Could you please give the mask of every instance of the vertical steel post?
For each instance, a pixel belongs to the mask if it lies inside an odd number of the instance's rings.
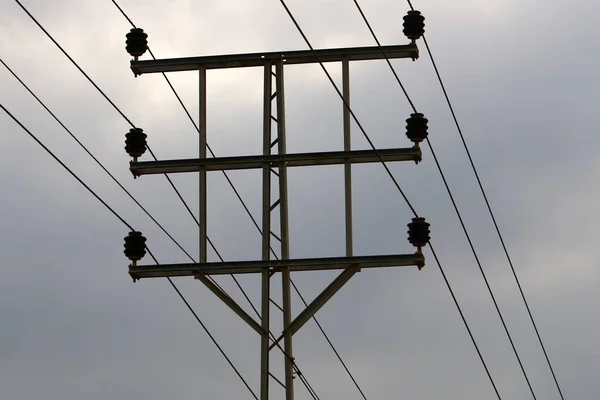
[[[200,240],[199,249],[199,263],[207,263],[207,190],[206,186],[207,182],[206,169],[201,168],[199,172],[199,233]],[[207,140],[206,119],[206,69],[203,67],[199,67],[199,159],[206,159]]]
[[[292,347],[292,334],[288,332],[288,328],[291,323],[291,293],[290,274],[289,267],[282,268],[282,293],[283,323],[284,332],[287,332],[284,337],[285,379],[286,400],[294,400],[293,369],[294,363]],[[278,170],[279,174],[280,219],[281,259],[285,260],[289,259],[289,237],[288,214],[287,177],[287,167],[285,163],[281,163]],[[283,61],[277,61],[276,66],[277,116],[278,146],[278,154],[286,154],[285,108]]]
[[[270,315],[270,271],[265,269],[262,273],[262,301],[261,311],[262,327],[264,331],[261,337],[261,363],[260,400],[269,400],[269,376],[270,366],[269,360],[270,356],[269,347]],[[262,182],[263,188],[262,203],[262,259],[266,261],[270,260],[271,214],[271,173],[269,165],[263,168],[263,177]],[[271,152],[272,101],[271,97],[272,87],[272,66],[269,62],[264,65],[264,94],[263,117],[263,154],[268,156]]]
[[[353,256],[353,235],[352,212],[352,189],[351,166],[350,160],[347,160],[344,166],[345,186],[345,220],[346,242],[346,256],[349,257]],[[343,112],[344,147],[344,151],[351,151],[351,140],[350,97],[349,63],[348,59],[343,59],[342,65],[343,97],[345,101]]]

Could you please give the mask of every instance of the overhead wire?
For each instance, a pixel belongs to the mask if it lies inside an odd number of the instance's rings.
[[[473,244],[463,219],[444,173],[429,138],[426,138],[427,143],[450,199],[468,243],[479,269],[498,315],[521,370],[528,387],[534,399],[536,399],[536,396],[515,345],[493,292]],[[410,97],[402,84],[398,75],[386,54],[377,36],[357,0],[353,0],[358,10],[386,61],[396,80],[400,86],[411,107],[415,113],[418,112]]]
[[[419,216],[411,204],[408,198],[378,152],[372,141],[360,123],[333,79],[316,52],[302,29],[290,10],[284,0],[279,0],[290,18],[316,59],[348,111],[373,150],[381,163],[411,210],[415,216]],[[498,398],[501,399],[500,395],[481,352],[474,338],[449,282],[444,272],[441,264],[430,241],[429,245],[446,284],[456,305],[465,326],[482,363],[488,377]]]
[[[195,122],[188,109],[183,102],[167,75],[163,72],[161,74],[164,78],[190,122],[191,122],[195,130],[200,134],[200,129],[197,123]],[[244,209],[250,218],[255,227],[262,233],[261,229],[239,192],[229,177],[226,171],[221,171],[223,175]],[[130,24],[133,28],[137,28],[137,27],[130,17],[125,12],[115,0],[111,0],[111,1],[123,16]],[[216,155],[209,144],[207,143],[207,150],[214,159]],[[156,58],[150,47],[148,47],[148,52],[154,61]],[[271,246],[270,250],[273,255],[277,256],[273,248]]]
[[[423,40],[437,78],[448,106],[455,125],[466,153],[491,219],[514,278],[528,315],[534,329],[537,338],[554,381],[556,387],[562,400],[565,400],[553,367],[547,352],[523,289],[517,274],[511,257],[491,206],[491,204],[485,191],[481,180],[465,138],[452,104],[431,50],[424,34]],[[411,1],[407,0],[409,6],[414,12],[414,8]]]
[[[136,230],[92,189],[40,140],[3,105],[0,103],[0,108],[40,146],[73,177],[91,194],[121,222],[132,231]],[[214,344],[233,370],[253,396],[257,400],[258,398],[229,357],[206,326],[186,299],[183,294],[171,279],[167,278],[169,282],[180,298],[182,300]],[[146,245],[146,249],[156,264],[159,265],[158,261]]]
[[[313,53],[313,55],[326,75],[329,81],[332,85],[357,126],[372,149],[377,158],[386,171],[388,175],[414,215],[419,216],[395,177],[381,156],[378,150],[357,117],[333,79],[330,73],[328,72],[323,63],[293,15],[284,0],[279,0],[282,5],[295,26],[309,48]]]
[[[364,400],[367,400],[365,395],[331,340],[315,316],[311,317],[325,338],[327,342],[347,373],[354,384],[357,388]],[[222,171],[229,185],[242,205],[247,214],[258,231],[262,236],[262,231],[255,218],[226,172]],[[163,71],[162,75],[178,101],[185,113],[197,132],[200,133],[199,127],[196,123],[166,74]],[[130,24],[133,28],[137,28],[134,22],[120,6],[116,0],[111,0],[112,2],[123,16]],[[295,284],[293,280],[290,280],[294,290],[305,306],[308,306],[298,287]],[[307,387],[310,385],[300,370],[298,368],[297,373],[301,380],[306,380],[306,385],[308,390],[316,395],[315,391]],[[212,157],[217,157],[211,148],[207,143],[207,148]],[[270,245],[270,251],[277,260],[278,256]],[[148,52],[155,61],[157,59],[149,47]],[[250,303],[255,313],[260,316],[255,306]],[[289,357],[280,346],[278,346],[285,356]],[[274,305],[281,309],[277,304],[273,302]],[[297,366],[292,358],[293,364]]]
[[[19,0],[14,0],[32,20],[71,62],[111,105],[129,124],[131,127],[135,128],[136,126],[91,78],[54,38],[28,10]],[[167,174],[163,174],[189,214],[197,225],[200,225],[200,223],[175,185]],[[224,260],[220,253],[210,238],[211,237],[207,237],[208,242],[218,258],[222,261]],[[244,291],[236,278],[232,275],[231,275],[236,284],[243,294],[246,299],[250,301],[249,297]],[[215,280],[211,276],[207,277],[220,289],[228,296],[229,296]],[[156,156],[149,145],[146,145],[147,149],[155,161],[158,160]]]
[[[137,127],[133,123],[110,98],[106,94],[89,76],[69,54],[64,49],[44,27],[39,22],[19,0],[14,0],[30,18],[45,34],[69,60],[110,104],[128,123],[133,128]],[[191,210],[169,177],[165,174],[166,178],[194,220],[199,223]],[[154,159],[157,160],[149,145],[147,146],[148,150]]]
[[[496,219],[473,160],[447,92],[427,41],[425,35],[423,35],[423,40],[430,59],[453,119],[469,161],[471,167],[473,171],[500,242],[509,264],[512,273],[532,324],[547,363],[560,396],[564,400],[563,395],[540,334],[535,322],[518,277]],[[417,111],[412,101],[403,86],[395,70],[382,48],[381,44],[357,1],[353,0],[373,37],[382,51],[390,68],[413,110]],[[472,243],[467,233],[466,229],[455,202],[446,179],[442,171],[438,160],[430,140],[426,139],[428,144],[459,219],[473,252],[474,252]],[[533,397],[535,398],[535,394],[518,355],[499,310],[497,309],[510,342]],[[492,293],[484,273],[481,271],[489,291]],[[410,0],[406,0],[413,11],[415,10]],[[492,298],[497,308],[496,302],[492,294]]]
[[[78,64],[62,47],[24,6],[19,0],[14,0],[33,21],[59,49],[75,66],[125,120],[133,127],[136,127],[132,122],[120,109],[100,88]],[[139,204],[112,175],[101,165],[101,166],[117,183],[149,216],[184,252],[191,260],[195,262],[192,256],[180,246],[166,230]],[[200,224],[178,190],[168,176],[165,173],[165,176],[181,201],[196,223]],[[67,129],[69,133],[97,163],[101,164],[74,135]],[[211,238],[207,238],[209,243],[219,258],[223,261],[222,257],[210,239]],[[229,296],[211,276],[207,277],[224,293]],[[3,61],[3,65],[25,86],[26,86]],[[66,129],[66,128],[47,107],[44,106],[51,115]],[[249,302],[250,300],[237,281],[234,276],[234,279]],[[147,147],[154,160],[158,160],[148,145]],[[26,87],[39,102],[40,100]],[[174,287],[174,284],[169,277],[168,279]],[[187,301],[183,298],[182,299],[187,306]],[[104,200],[97,198],[102,202]],[[173,288],[179,292],[176,287]]]
[[[86,78],[124,119],[135,129],[135,125],[106,94],[62,47],[25,7],[19,0],[14,0],[33,21]],[[176,242],[173,238],[129,193],[99,162],[67,128],[68,132],[78,143],[115,181],[149,216],[184,252],[191,260],[195,262],[192,256]],[[294,367],[296,372],[307,388],[314,400],[320,400],[295,362]],[[172,182],[168,175],[164,174],[184,206],[197,224],[200,224],[178,190]],[[247,301],[256,313],[258,312],[247,294],[233,274],[231,276]],[[223,262],[223,258],[209,237],[207,237],[207,241],[215,252],[218,258]],[[169,85],[174,92],[178,100],[184,108],[192,121],[191,116],[187,110],[167,77],[165,76]],[[248,213],[249,211],[243,200],[227,176],[229,182]],[[211,280],[223,293],[229,297],[229,294],[210,276],[206,277]],[[20,82],[27,88],[26,86],[6,64],[2,62]],[[147,148],[156,162],[157,158],[148,145]],[[66,127],[42,104],[51,115],[66,129]],[[189,304],[182,298],[182,299],[189,309]],[[254,224],[258,226],[255,220],[253,219]],[[214,158],[214,153],[209,149]],[[173,284],[170,278],[167,279]],[[283,352],[287,357],[291,357]],[[36,97],[31,91],[29,92]],[[127,17],[128,21],[132,21]],[[174,287],[179,293],[178,289]]]
[[[281,346],[277,344],[278,349],[283,353],[285,357],[291,359],[293,367],[297,375],[300,379],[313,399],[319,400],[318,396],[303,373],[299,368],[294,358],[288,355]],[[253,224],[262,236],[262,230],[237,189],[225,171],[221,171],[226,180],[240,202]],[[163,72],[161,73],[185,113],[197,132],[200,133],[200,129],[193,118],[166,74]],[[115,0],[111,0],[114,5],[133,28],[138,28],[133,21]],[[260,318],[260,314],[257,309],[246,294],[244,290],[232,274],[234,280],[255,313]],[[207,149],[213,158],[217,156],[207,142]],[[156,61],[156,58],[149,46],[148,51],[152,58]],[[270,251],[277,260],[278,256],[270,245]],[[281,307],[271,299],[269,299],[271,303],[281,310]],[[269,332],[272,340],[276,340],[272,332]],[[285,387],[278,379],[273,376],[276,381]],[[297,288],[295,289],[299,296],[302,297]],[[334,351],[337,353],[334,347]],[[328,341],[330,340],[326,337]]]
[[[53,118],[77,143],[100,167],[135,203],[175,244],[178,247],[193,261],[196,262],[193,258],[181,245],[154,217],[120,182],[91,152],[77,137],[46,105],[5,62],[5,61],[0,58],[0,62],[12,75],[32,96]]]

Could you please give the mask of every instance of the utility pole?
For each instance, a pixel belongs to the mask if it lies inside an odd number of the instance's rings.
[[[350,63],[355,61],[406,58],[416,60],[419,54],[415,41],[422,36],[424,29],[423,18],[418,11],[410,11],[404,19],[404,33],[412,41],[405,45],[346,48],[224,55],[152,60],[137,60],[147,49],[147,35],[138,27],[127,34],[127,50],[135,59],[131,61],[131,68],[135,76],[153,73],[162,73],[195,70],[199,72],[199,127],[200,145],[198,158],[157,161],[138,161],[146,149],[146,136],[139,127],[132,129],[126,136],[126,150],[133,158],[129,165],[134,177],[156,174],[198,173],[200,190],[199,212],[200,228],[200,263],[153,265],[137,265],[145,253],[145,239],[140,232],[131,232],[125,239],[125,253],[130,260],[129,273],[134,280],[164,277],[193,277],[199,280],[255,331],[260,337],[261,354],[260,365],[260,400],[270,400],[269,387],[271,378],[276,379],[270,364],[270,352],[276,347],[284,353],[284,379],[277,381],[285,386],[286,400],[294,400],[294,376],[293,335],[358,272],[364,269],[379,267],[424,266],[425,261],[421,249],[429,240],[429,230],[424,218],[415,217],[409,225],[409,240],[417,249],[417,253],[368,256],[356,256],[353,251],[352,200],[352,165],[358,163],[398,162],[405,161],[420,162],[422,155],[419,143],[427,137],[427,121],[422,114],[412,114],[407,121],[407,136],[415,144],[411,147],[370,150],[351,150]],[[308,258],[290,258],[289,250],[288,193],[287,169],[321,165],[344,165],[346,250],[344,257]],[[343,123],[344,151],[304,153],[288,153],[286,147],[285,98],[284,72],[286,65],[341,62],[342,70]],[[207,172],[241,169],[262,169],[262,260],[226,262],[208,262],[207,257]],[[206,158],[207,131],[206,126],[206,74],[208,70],[259,67],[264,70],[263,117],[263,139],[262,154],[246,156]],[[214,283],[209,277],[224,274],[260,274],[263,279],[259,321],[248,314],[237,302]],[[334,270],[343,271],[297,316],[292,315],[291,272]],[[271,329],[271,287],[277,274],[281,277],[282,297],[283,331],[276,336]],[[274,225],[272,215],[279,211],[279,217]]]

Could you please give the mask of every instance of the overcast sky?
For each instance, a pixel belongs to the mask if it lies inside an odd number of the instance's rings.
[[[596,120],[600,89],[598,48],[600,2],[589,0],[557,1],[414,0],[412,4],[426,16],[426,33],[566,400],[598,398],[600,267],[597,238],[600,166]],[[131,282],[122,248],[128,230],[5,114],[0,115],[1,226],[0,233],[0,394],[7,399],[249,399],[253,398],[165,279]],[[492,399],[496,397],[440,273],[427,248],[425,268],[371,269],[359,273],[316,315],[368,399]],[[129,125],[13,1],[0,4],[0,56],[183,246],[196,256],[198,252],[198,228],[162,176],[131,178],[123,141]],[[161,75],[132,76],[123,42],[130,26],[111,1],[23,0],[24,4],[136,126],[143,128],[158,159],[196,157],[199,137]],[[538,400],[560,398],[509,268],[423,44],[420,40],[421,59],[391,61],[417,108],[429,118],[430,136]],[[123,0],[118,3],[149,36],[149,44],[158,58],[200,55],[307,49],[278,0],[164,1]],[[421,164],[399,163],[389,166],[417,210],[431,222],[432,241],[502,398],[517,400],[532,398],[427,147]],[[148,245],[161,263],[186,262],[186,257],[77,145],[4,67],[0,67],[0,101],[125,219],[148,238]],[[291,257],[343,256],[343,167],[316,167],[289,171]],[[262,107],[262,69],[209,71],[208,76],[208,140],[217,155],[253,154],[261,151]],[[286,67],[288,152],[342,150],[342,104],[318,65]],[[405,231],[412,214],[380,164],[354,167],[355,254],[412,253]],[[403,128],[411,109],[384,61],[351,64],[352,108],[377,147],[410,147]],[[199,282],[181,277],[176,283],[257,394],[259,383],[259,337]],[[260,236],[221,174],[209,174],[208,233],[225,260],[259,259]],[[287,2],[315,48],[364,46],[375,44],[352,1],[291,1]],[[298,366],[321,399],[362,399],[314,323],[310,321],[295,337],[295,355]],[[406,44],[401,21],[409,6],[402,0],[365,0],[360,3],[383,44]],[[229,173],[253,214],[260,220],[260,171]],[[194,72],[168,75],[197,122],[198,78]],[[304,272],[292,276],[305,298],[311,299],[336,276],[329,272]],[[196,214],[198,206],[197,175],[174,175],[173,180]],[[240,279],[255,304],[259,305],[259,277]],[[250,312],[250,307],[228,276],[217,281]],[[353,149],[369,147],[357,128],[353,129]],[[282,357],[273,354],[275,375],[282,377]],[[311,398],[296,378],[296,399]],[[340,64],[327,65],[338,84],[341,77]],[[283,390],[272,380],[273,399],[283,398]],[[299,298],[293,297],[295,313],[301,310]]]

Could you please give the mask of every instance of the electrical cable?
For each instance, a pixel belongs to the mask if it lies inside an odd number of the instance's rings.
[[[536,399],[535,393],[532,387],[528,376],[526,372],[504,319],[482,266],[462,217],[450,188],[429,138],[426,140],[435,162],[443,182],[468,242],[484,281],[502,324],[516,358],[529,389],[534,399]],[[401,82],[398,75],[389,60],[367,18],[357,0],[353,0],[360,14],[381,51],[397,82],[400,86],[412,109],[416,114],[417,110],[415,106]]]
[[[46,35],[85,77],[111,105],[134,129],[135,125],[90,77],[53,37],[23,5],[19,0],[14,0],[32,20]],[[187,203],[183,198],[181,194],[167,174],[163,174],[190,215],[199,227],[200,223],[191,210]],[[213,250],[222,262],[223,258],[210,238],[207,238],[207,240]],[[222,288],[212,277],[208,277],[214,284],[228,296],[229,296]],[[155,161],[159,161],[148,144],[147,149]],[[232,274],[233,279],[241,290],[243,291],[236,278]],[[244,296],[249,300],[248,296],[244,292]]]
[[[416,211],[400,187],[397,181],[381,157],[377,152],[377,150],[364,129],[351,109],[349,105],[320,59],[293,15],[287,6],[284,0],[280,0],[280,2],[308,46],[319,63],[324,72],[333,86],[357,125],[377,155],[379,159],[402,196],[415,216],[419,216]],[[474,346],[478,354],[490,381],[499,400],[500,396],[482,355],[457,301],[448,280],[447,280],[440,262],[436,255],[435,257],[437,265],[444,277],[447,286],[453,298],[465,325],[468,331]],[[434,251],[431,242],[429,244],[433,254]]]
[[[37,20],[23,5],[19,0],[14,0],[32,20],[76,67],[87,79],[101,94],[113,107],[134,129],[136,127],[116,105],[85,72],[62,47]],[[200,225],[200,224],[187,204],[167,174],[164,175],[171,185],[189,213],[197,224]],[[231,276],[240,290],[255,312],[258,312],[254,306],[237,279],[231,273]],[[247,212],[249,211],[239,194],[227,176],[228,181],[234,190]],[[223,262],[224,260],[214,245],[208,237],[207,240],[218,257]],[[218,284],[211,276],[207,277],[226,295],[229,296]],[[157,158],[154,154],[149,146],[146,147],[156,162]],[[314,392],[306,382],[307,388],[312,395]],[[303,375],[302,374],[296,364],[296,370],[299,375]],[[182,106],[184,105],[177,94],[177,97]],[[183,298],[182,298],[188,307],[189,308],[187,301]],[[170,87],[174,90],[170,82],[168,82]],[[209,149],[214,158],[214,153]],[[168,278],[172,285],[175,284]],[[255,399],[256,395],[251,391]],[[253,218],[253,221],[256,226],[256,222]],[[174,288],[180,293],[175,286]],[[165,75],[165,79],[169,80]],[[305,377],[301,380],[305,381]],[[312,398],[316,398],[314,394]],[[132,21],[128,18],[127,18],[130,22]],[[188,113],[188,116],[192,117]],[[194,259],[190,256],[192,260]],[[247,385],[245,381],[243,382]],[[318,395],[316,399],[318,400]],[[119,6],[119,10],[121,10]],[[210,335],[210,333],[206,332]]]
[[[28,10],[21,4],[19,0],[15,0],[17,3],[35,23],[50,39],[61,51],[76,67],[88,80],[114,108],[132,127],[136,127],[116,105],[99,87],[72,58],[60,45],[46,30]],[[185,201],[168,176],[164,174],[167,179],[175,191],[177,195],[182,202],[185,207],[198,226],[200,221],[198,221]],[[240,290],[255,312],[258,312],[254,306],[237,279],[231,273],[231,276]],[[207,240],[216,254],[223,263],[224,260],[220,254],[214,245],[207,236]],[[229,296],[218,284],[211,276],[207,277],[226,295]],[[84,149],[89,154],[98,162],[96,158],[93,156],[91,154],[73,135],[69,132],[73,137]],[[243,204],[247,212],[249,211],[235,188],[233,188],[235,192],[238,197]],[[149,146],[146,147],[156,162],[157,158],[154,154]],[[179,246],[191,259],[195,262],[195,261],[184,249]],[[300,375],[302,374],[296,365],[295,367],[298,374]],[[166,76],[165,77],[173,91],[175,91],[171,84],[168,80]],[[176,95],[180,103],[184,106],[177,94]],[[311,393],[312,389],[307,385],[307,388]],[[102,168],[108,173],[108,171],[101,165]],[[118,182],[116,182],[120,185],[124,191],[125,189]],[[233,185],[227,176],[228,180],[233,187]],[[168,236],[172,238],[166,231],[165,232]],[[139,205],[139,204],[134,198],[133,200]],[[10,70],[4,62],[3,64]],[[158,224],[149,214],[148,215]],[[186,304],[187,306],[187,302],[182,298]],[[16,76],[13,72],[13,76],[17,77]],[[20,82],[25,86],[24,83]],[[29,92],[33,95],[31,91]],[[44,106],[49,112],[49,110]],[[257,223],[254,221],[255,225]],[[164,231],[162,227],[160,228]],[[52,113],[50,114],[55,116]],[[253,392],[254,397],[256,397],[254,394]],[[127,19],[131,22],[131,20]],[[169,277],[169,281],[171,281]],[[315,397],[313,394],[313,398]],[[187,108],[186,111],[187,114]],[[112,177],[110,173],[109,174]],[[189,112],[188,115],[189,117]],[[213,156],[214,158],[214,153]],[[212,150],[211,151],[212,154]]]
[[[133,123],[120,109],[99,87],[78,64],[62,47],[53,37],[22,4],[19,0],[14,0],[32,20],[46,35],[71,62],[84,76],[112,106],[128,123],[131,127],[135,128],[136,127]],[[199,223],[189,207],[169,177],[165,174],[166,178],[194,220],[199,224]],[[157,160],[149,145],[147,146],[148,150],[154,159]]]
[[[80,146],[112,179],[146,214],[194,263],[196,262],[194,259],[173,237],[139,202],[106,168],[89,150],[44,103],[23,81],[0,57],[0,62],[13,76],[34,98]],[[296,373],[300,376],[302,373],[296,364]],[[309,392],[311,392],[311,387],[306,387]],[[186,304],[189,309],[189,304],[183,299]],[[279,346],[278,346],[283,353],[285,351]],[[128,226],[130,229],[135,230],[129,226]],[[151,256],[153,255],[149,252]]]
[[[97,199],[106,208],[119,220],[132,231],[136,230],[111,207],[92,189],[63,162],[11,113],[0,103],[0,108],[34,140],[39,145],[56,161]],[[182,293],[171,279],[167,278],[169,282],[203,329],[237,375],[256,400],[259,399],[225,352],[188,302]],[[159,264],[157,260],[148,247],[145,248],[158,266]]]
[[[348,375],[364,400],[368,400],[366,396],[362,389],[337,350],[329,337],[326,333],[324,329],[314,315],[312,318],[319,329],[325,338],[327,342],[342,365]],[[308,304],[293,281],[290,283],[306,308]]]
[[[193,258],[181,245],[150,213],[115,177],[89,150],[64,124],[46,105],[21,79],[0,57],[0,62],[13,76],[32,96],[77,143],[109,176],[141,209],[173,242],[178,247],[193,261],[196,262]]]
[[[513,276],[533,327],[547,364],[550,370],[557,389],[562,400],[565,400],[557,378],[543,342],[527,300],[513,264],[512,259],[509,253],[502,234],[492,209],[478,172],[476,168],[469,149],[460,126],[453,107],[437,66],[434,59],[428,43],[423,34],[423,40],[437,78],[452,116],[455,125],[468,158],[470,164],[473,171],[489,214],[509,265]],[[410,0],[407,1],[412,11],[414,8]]]
[[[304,40],[307,45],[312,52],[315,58],[324,72],[348,111],[356,124],[374,152],[376,156],[401,195],[414,215],[418,215],[415,209],[402,189],[400,185],[383,159],[381,155],[371,139],[351,108],[338,87],[311,44],[304,32],[299,25],[297,21],[287,6],[286,2],[283,0],[279,0]]]
[[[448,105],[462,143],[477,181],[489,213],[507,259],[518,288],[544,355],[561,398],[564,400],[564,398],[540,335],[514,267],[490,204],[475,166],[470,152],[444,85],[440,74],[425,36],[423,34],[423,39],[430,59]],[[415,107],[409,96],[403,86],[395,70],[391,64],[365,15],[357,1],[353,0],[373,37],[381,50],[396,80],[402,89],[406,97],[414,112],[417,112]],[[431,141],[427,139],[428,144],[436,163],[461,224],[471,247],[472,244],[447,183],[435,154]],[[530,383],[507,329],[505,329],[514,351],[529,388],[535,400],[535,394]],[[481,270],[495,305],[496,303],[484,273]],[[415,10],[410,0],[406,0],[413,11]],[[497,310],[504,326],[504,322],[499,310]]]
[[[367,400],[366,397],[330,339],[320,324],[315,316],[311,317],[315,322],[344,368],[359,391],[364,400]],[[226,172],[221,171],[252,222],[262,236],[262,230],[233,183]],[[162,71],[163,76],[185,113],[197,132],[200,133],[199,127],[193,119],[190,113],[173,86],[166,74]],[[293,363],[296,369],[296,373],[300,376],[302,381],[306,380],[305,386],[311,395],[314,393],[314,397],[318,397],[304,376],[297,366],[293,358],[291,358]],[[133,21],[115,0],[111,0],[112,2],[123,16],[130,24],[134,28],[138,28]],[[291,279],[291,283],[295,291],[306,307],[308,305],[295,283]],[[247,297],[247,299],[256,314],[260,319],[260,315],[255,307]],[[207,148],[212,157],[217,157],[211,148],[207,143]],[[150,48],[148,48],[149,55],[155,60],[157,60]],[[277,260],[279,258],[271,246],[270,251]],[[290,357],[279,345],[277,346],[286,357]],[[274,304],[279,308],[282,309],[275,302]]]
[[[226,180],[248,215],[254,225],[262,235],[262,230],[235,186],[225,171],[221,171]],[[191,122],[198,134],[200,133],[200,128],[196,123],[185,105],[166,74],[162,71],[161,74],[164,78],[190,122]],[[111,0],[111,1],[123,16],[130,24],[134,28],[138,28],[132,20],[119,5],[115,0]],[[213,158],[217,157],[209,144],[207,144],[207,149]],[[153,60],[157,60],[149,46],[148,51]],[[276,258],[276,253],[271,246],[270,251]]]

